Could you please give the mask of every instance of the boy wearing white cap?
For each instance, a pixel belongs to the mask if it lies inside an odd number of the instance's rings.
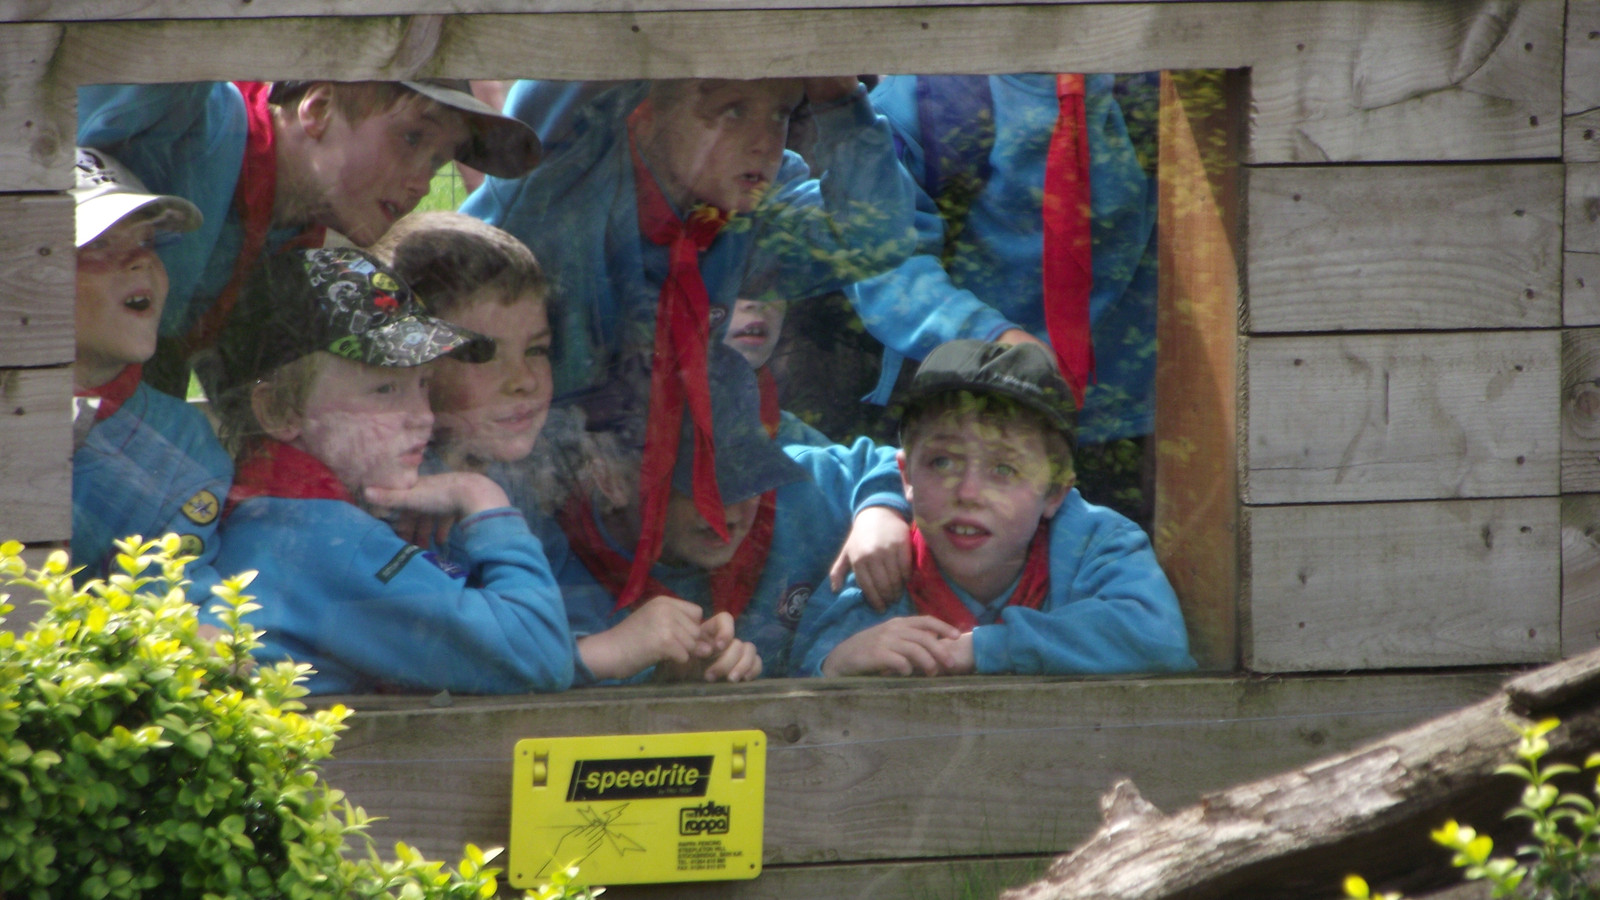
[[[188,568],[190,598],[203,602],[219,579],[211,564],[218,550],[215,535],[221,501],[230,489],[232,465],[203,416],[184,402],[141,384],[141,365],[154,351],[168,286],[166,271],[155,249],[158,234],[193,231],[202,221],[197,207],[182,198],[152,194],[111,156],[96,150],[79,148],[76,169],[76,336],[73,481],[73,559],[83,569],[79,579],[105,576],[115,552],[112,541],[135,534],[152,537],[171,532],[181,536],[181,554],[197,557]]]

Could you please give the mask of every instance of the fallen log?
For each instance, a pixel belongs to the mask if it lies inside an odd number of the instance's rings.
[[[1499,693],[1479,703],[1351,750],[1273,777],[1204,796],[1195,805],[1165,815],[1142,799],[1131,782],[1118,782],[1102,800],[1103,826],[1083,844],[1055,861],[1040,881],[1002,893],[1000,900],[1208,900],[1212,898],[1340,898],[1343,876],[1358,872],[1377,888],[1415,893],[1460,880],[1449,863],[1450,853],[1432,843],[1427,833],[1450,817],[1493,835],[1501,853],[1527,838],[1525,820],[1503,821],[1523,784],[1512,776],[1493,774],[1496,767],[1512,761],[1516,735],[1507,725],[1557,716],[1563,725],[1547,736],[1552,747],[1546,759],[1581,763],[1588,752],[1600,748],[1600,650],[1515,677]]]

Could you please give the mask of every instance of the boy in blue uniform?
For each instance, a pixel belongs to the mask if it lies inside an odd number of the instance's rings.
[[[373,250],[410,284],[426,294],[439,317],[494,341],[493,358],[479,363],[441,358],[429,389],[436,425],[424,472],[471,471],[484,473],[502,487],[535,528],[552,536],[542,543],[553,571],[567,565],[566,542],[545,512],[557,484],[548,438],[544,452],[534,453],[550,409],[551,387],[549,355],[551,340],[544,275],[528,248],[504,231],[460,213],[430,212],[405,217]],[[677,597],[655,596],[643,603],[614,628],[576,640],[579,680],[624,676],[656,663],[734,680],[751,677],[759,659],[747,645],[736,646],[731,617],[705,619],[699,606]],[[433,531],[433,523],[424,521],[422,531]]]
[[[203,604],[219,579],[212,563],[217,554],[216,523],[232,479],[232,464],[203,416],[183,401],[152,390],[140,382],[141,365],[154,351],[167,289],[166,271],[155,250],[158,234],[192,231],[200,225],[200,211],[181,197],[149,195],[140,181],[105,152],[79,147],[75,185],[77,261],[72,553],[80,581],[108,575],[116,551],[112,541],[137,534],[148,538],[168,533],[180,535],[180,553],[196,558],[187,568],[190,598]]]
[[[552,347],[556,402],[615,380],[624,360],[653,356],[641,480],[641,537],[623,599],[635,601],[659,547],[681,422],[692,422],[698,453],[691,494],[700,513],[724,539],[727,535],[711,469],[714,453],[708,413],[707,347],[718,337],[741,284],[761,284],[776,298],[816,296],[897,265],[912,249],[912,183],[895,161],[888,126],[875,115],[861,85],[850,79],[686,80],[614,85],[519,82],[508,96],[506,111],[537,129],[550,151],[541,168],[516,182],[490,177],[461,208],[504,229],[526,242],[549,272],[564,309]],[[784,149],[790,118],[804,96],[811,100],[819,133],[817,179],[803,160]]]
[[[486,693],[562,690],[571,682],[573,650],[562,604],[539,543],[499,486],[479,473],[418,474],[432,430],[428,362],[448,354],[482,361],[493,347],[484,339],[427,315],[404,282],[366,253],[348,248],[294,251],[273,257],[253,276],[217,347],[219,414],[239,464],[222,530],[225,548],[217,563],[227,571],[259,570],[253,586],[262,608],[251,621],[266,632],[258,658],[309,662],[316,670],[309,687],[319,693],[401,688]],[[374,511],[402,510],[455,518],[444,559],[402,540]]]
[[[837,596],[814,596],[796,643],[800,674],[1051,674],[1167,671],[1193,668],[1180,607],[1141,529],[1114,511],[1087,504],[1072,486],[1071,442],[1075,405],[1050,353],[1037,345],[955,340],[930,352],[914,379],[902,425],[901,469],[915,524],[912,536],[913,570],[906,594],[880,613],[852,582]]]
[[[716,477],[723,501],[727,538],[717,535],[689,498],[691,431],[683,429],[660,560],[650,568],[646,596],[680,598],[696,605],[708,621],[724,618],[760,658],[748,677],[789,675],[790,646],[809,597],[820,588],[848,535],[851,544],[884,548],[881,558],[872,561],[847,550],[857,571],[881,572],[880,565],[897,558],[906,529],[893,452],[863,440],[850,447],[781,446],[761,419],[754,375],[737,353],[719,343],[711,351],[713,429],[717,446]],[[602,636],[625,626],[633,606],[619,603],[640,526],[635,485],[626,477],[596,479],[593,489],[579,488],[557,515],[562,531],[546,537],[547,547],[564,538],[570,549],[557,573],[575,634]],[[634,658],[627,665],[591,673],[598,678],[626,678],[649,666],[650,660]],[[629,472],[637,468],[637,446],[607,460],[607,471]],[[616,433],[617,443],[628,445],[622,429]]]
[[[324,228],[334,230],[361,247],[371,244],[427,194],[433,172],[452,158],[496,174],[517,176],[538,162],[538,142],[531,130],[474,99],[464,82],[433,81],[363,82],[203,83],[87,86],[79,90],[79,144],[108,149],[154,191],[181,196],[198,205],[204,216],[204,226],[161,251],[172,279],[171,296],[161,322],[162,348],[148,377],[158,388],[182,395],[188,356],[214,341],[247,274],[260,258],[289,244],[321,246]]]
[[[800,444],[812,446],[829,446],[834,441],[787,410],[781,409],[776,378],[768,365],[779,340],[788,303],[782,300],[762,301],[741,298],[737,300],[728,318],[726,333],[723,342],[734,349],[745,358],[755,372],[760,393],[760,405],[763,422],[776,419],[777,427],[774,437],[781,445]]]

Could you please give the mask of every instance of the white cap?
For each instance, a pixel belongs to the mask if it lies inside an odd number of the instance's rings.
[[[132,212],[154,207],[157,228],[179,232],[192,231],[200,226],[203,216],[194,204],[179,196],[150,194],[141,181],[110,155],[96,149],[79,147],[77,151],[76,182],[71,192],[76,204],[76,247],[83,247]]]

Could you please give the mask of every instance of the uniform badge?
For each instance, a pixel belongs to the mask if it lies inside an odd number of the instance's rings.
[[[796,629],[814,589],[811,584],[802,583],[791,586],[784,594],[777,605],[776,615],[782,625],[791,630]]]
[[[178,555],[199,557],[205,549],[203,540],[199,536],[191,534],[185,534],[180,536]]]
[[[216,496],[208,490],[201,490],[184,503],[181,509],[182,514],[192,522],[202,526],[209,525],[217,519],[220,511],[220,506]]]

